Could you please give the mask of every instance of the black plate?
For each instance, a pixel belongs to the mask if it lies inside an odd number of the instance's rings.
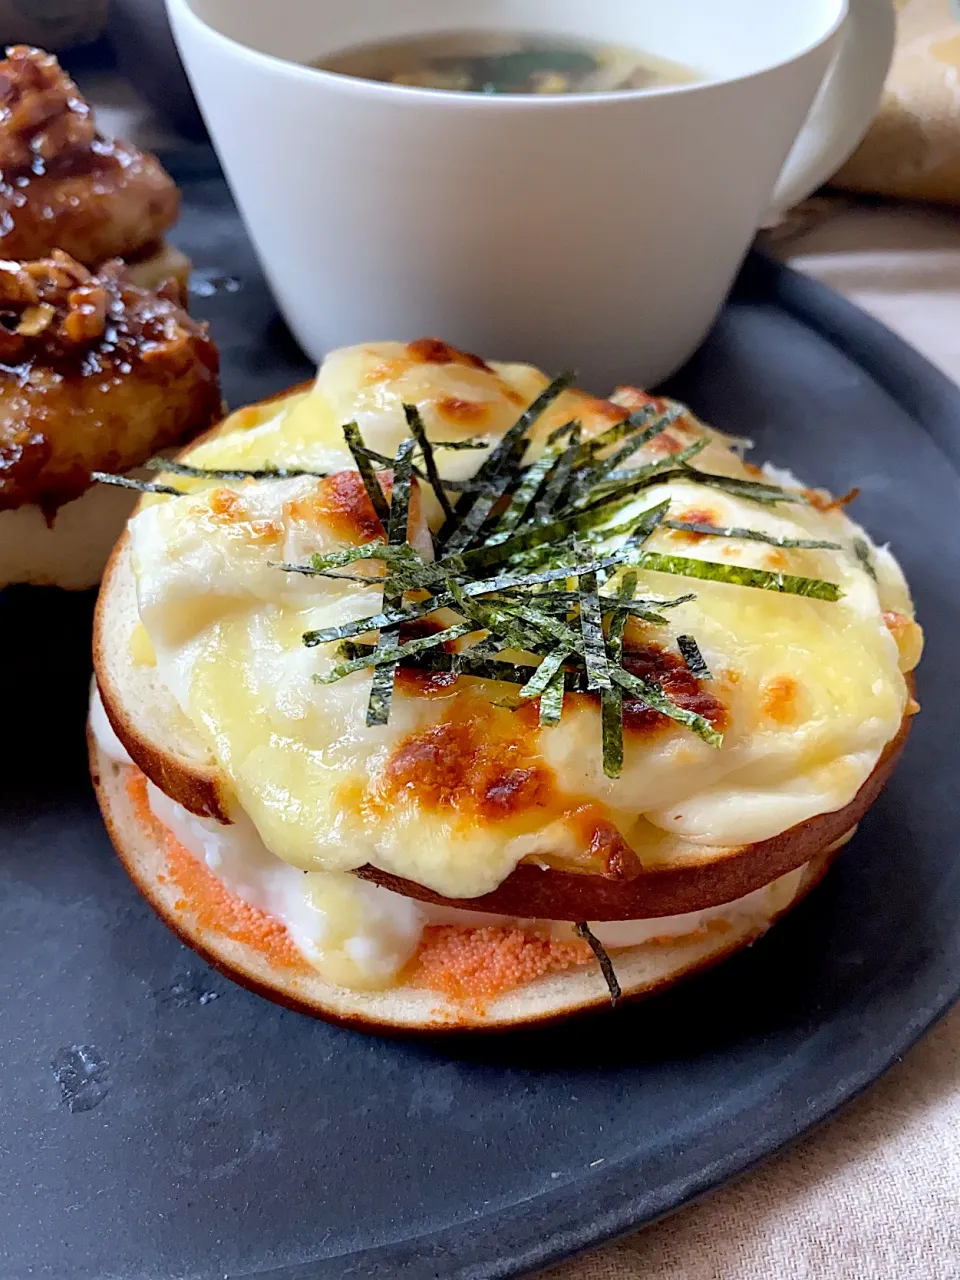
[[[0,964],[4,1026],[0,1150],[0,1276],[90,1280],[391,1277],[502,1277],[534,1269],[663,1214],[776,1149],[869,1084],[920,1035],[960,992],[960,861],[957,857],[956,645],[960,627],[960,394],[913,351],[826,290],[754,257],[710,340],[675,385],[709,421],[757,440],[758,452],[838,491],[861,485],[857,514],[877,536],[891,539],[910,576],[930,642],[919,681],[923,709],[901,769],[822,889],[760,944],[716,971],[654,1001],[568,1029],[452,1043],[386,1041],[336,1029],[272,1006],[214,974],[153,918],[112,855],[84,772],[83,735],[90,599],[39,591],[0,595],[7,759],[0,788]],[[224,348],[226,393],[234,404],[275,391],[308,371],[279,324],[221,182],[181,171],[188,197],[180,238],[210,280],[220,275],[219,292],[195,300]]]

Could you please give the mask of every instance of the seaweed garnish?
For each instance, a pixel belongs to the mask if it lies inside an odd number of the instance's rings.
[[[449,520],[454,517],[453,509],[448,498],[438,471],[433,450],[419,411],[415,405],[405,403],[403,407],[407,423],[422,455],[427,478],[443,510],[445,518]]]
[[[841,544],[832,541],[811,539],[794,539],[749,528],[737,527],[723,527],[695,521],[665,520],[662,527],[672,530],[692,533],[703,536],[721,537],[733,540],[747,540],[760,542],[780,548],[799,549],[820,549],[841,550]]]
[[[734,496],[745,498],[763,504],[772,504],[783,502],[805,505],[811,505],[810,497],[804,492],[786,489],[774,484],[705,472],[685,464],[676,478],[687,479],[706,486],[722,490]]]
[[[506,491],[526,452],[528,433],[537,420],[557,397],[571,385],[577,375],[569,370],[555,378],[506,432],[484,460],[473,478],[471,490],[476,496],[472,498],[469,493],[462,495],[451,517],[447,519],[437,535],[437,542],[442,547],[454,546],[455,551],[467,547],[502,494]]]
[[[579,614],[588,688],[592,690],[609,689],[611,685],[606,644],[604,637],[596,570],[591,569],[579,574]],[[583,558],[585,549],[577,545],[578,558]]]
[[[387,724],[393,695],[398,658],[386,656],[395,646],[393,642],[399,624],[381,628],[375,652],[377,659],[374,669],[366,716],[367,727]],[[400,445],[397,452],[390,508],[388,512],[388,544],[394,547],[407,544],[411,481],[411,466],[415,440],[406,438]],[[405,588],[395,580],[395,575],[388,569],[383,590],[384,609],[400,609]],[[373,484],[380,487],[375,478]]]
[[[133,477],[96,471],[91,473],[90,478],[92,482],[124,488],[147,494],[155,494],[167,496],[187,496],[187,491],[165,484],[141,480]]]
[[[605,776],[612,778],[618,778],[622,771],[624,755],[623,732],[623,689],[611,680],[609,686],[601,690],[601,707],[603,766]],[[629,614],[625,604],[634,598],[638,580],[636,572],[631,570],[623,574],[618,593],[618,606],[611,615],[606,643],[609,661],[616,666],[621,665],[623,650],[623,634]]]
[[[710,441],[703,432],[674,453],[651,459],[641,451],[686,412],[672,402],[652,402],[586,442],[576,418],[561,423],[527,462],[531,427],[573,380],[568,373],[554,379],[491,449],[489,442],[449,442],[488,450],[472,479],[449,486],[440,476],[434,451],[445,444],[430,441],[418,408],[404,405],[409,432],[393,461],[367,447],[355,423],[343,432],[387,537],[277,567],[291,573],[345,578],[383,591],[379,612],[305,633],[307,647],[336,643],[339,660],[317,681],[324,685],[369,669],[372,673],[367,723],[386,724],[399,666],[502,684],[516,690],[502,705],[516,707],[538,698],[541,725],[558,724],[568,692],[600,694],[603,769],[613,779],[623,772],[623,698],[633,699],[719,748],[723,736],[707,718],[677,703],[667,690],[624,667],[623,637],[630,620],[666,629],[668,611],[696,597],[690,590],[663,595],[638,590],[638,570],[831,601],[841,598],[840,586],[821,579],[650,551],[646,543],[660,529],[758,541],[793,549],[836,549],[838,544],[670,519],[670,498],[643,507],[644,490],[679,479],[767,503],[806,500],[805,495],[767,483],[700,472],[690,464]],[[435,558],[421,554],[408,540],[412,477],[426,479],[444,510],[444,521],[434,540]],[[428,636],[400,642],[401,624],[437,615],[444,609],[460,616]],[[693,636],[682,635],[675,641],[690,672],[700,680],[711,673]],[[394,471],[389,501],[378,472]]]
[[[580,922],[573,925],[575,933],[589,945],[596,959],[609,991],[611,1007],[615,1007],[622,995],[622,990],[618,981],[611,958],[599,940],[593,933],[586,922]]]
[[[841,598],[843,593],[836,584],[820,579],[758,569],[742,566],[658,553],[643,552],[637,562],[640,568],[704,580],[778,592],[833,602]]]
[[[541,726],[554,725],[560,722],[562,714],[565,687],[563,673],[558,670],[547,685],[540,699],[540,705],[539,722]]]
[[[371,462],[364,447],[360,431],[356,421],[342,425],[342,430],[345,440],[354,460],[372,506],[385,529],[390,517],[390,508]]]
[[[571,477],[579,449],[581,430],[579,422],[573,422],[567,436],[569,443],[560,454],[548,474],[542,496],[534,507],[534,519],[539,521],[547,519],[558,505]]]
[[[689,671],[699,680],[711,680],[712,676],[709,668],[702,654],[695,638],[691,635],[683,634],[677,636],[677,646]]]
[[[860,564],[868,574],[875,582],[878,580],[876,570],[874,566],[869,546],[864,539],[858,537],[853,540],[853,545],[856,556]]]
[[[339,663],[326,675],[317,675],[313,677],[315,683],[327,684],[336,682],[352,672],[372,666],[380,667],[462,638],[475,629],[472,623],[460,623],[424,637],[417,638],[391,648],[374,646]]]
[[[148,469],[191,478],[219,480],[258,481],[306,477],[319,478],[327,478],[330,473],[311,469],[279,467],[266,467],[250,469],[237,468],[227,469],[197,466],[161,457],[153,457],[144,464]]]

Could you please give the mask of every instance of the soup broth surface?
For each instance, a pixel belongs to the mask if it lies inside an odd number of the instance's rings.
[[[359,46],[312,61],[311,66],[345,75],[402,86],[486,94],[559,94],[604,92],[642,89],[689,83],[704,78],[693,69],[629,47],[558,36],[483,32],[474,31],[402,38]]]

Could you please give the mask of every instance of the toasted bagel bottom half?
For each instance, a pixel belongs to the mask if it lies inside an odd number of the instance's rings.
[[[518,1029],[558,1021],[580,1013],[609,1007],[609,991],[597,965],[590,961],[531,981],[484,1001],[455,999],[440,991],[404,982],[387,990],[359,991],[338,987],[322,979],[295,950],[281,924],[257,913],[249,913],[254,925],[246,938],[234,927],[228,933],[215,910],[195,904],[184,892],[182,878],[172,873],[169,835],[136,797],[144,778],[134,766],[116,763],[102,751],[91,731],[88,735],[92,775],[99,803],[113,844],[131,878],[161,918],[179,938],[236,983],[291,1009],[361,1030],[399,1034]],[[804,867],[789,901],[770,918],[734,924],[724,931],[704,931],[675,941],[611,950],[611,957],[625,1000],[653,994],[751,944],[819,882],[852,831],[833,846],[814,855]],[[248,911],[233,899],[233,913]],[[203,876],[207,872],[195,858],[196,870]]]

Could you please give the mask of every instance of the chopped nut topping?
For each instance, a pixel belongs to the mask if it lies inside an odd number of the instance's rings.
[[[27,263],[0,260],[0,362],[11,364],[38,357],[53,363],[78,355],[97,344],[104,344],[111,355],[125,349],[150,366],[160,363],[173,369],[194,359],[189,340],[193,333],[184,327],[185,316],[173,303],[170,290],[164,288],[153,294],[136,288],[129,282],[122,262],[108,263],[95,275],[58,249],[49,258]]]
[[[90,110],[73,81],[62,71],[56,58],[38,49],[19,44],[7,50],[8,58],[0,63],[0,169],[30,168],[38,160],[46,164],[65,151],[90,146],[97,134]]]
[[[0,510],[36,502],[48,516],[89,487],[92,470],[123,471],[142,462],[150,454],[215,421],[221,412],[217,353],[204,325],[192,320],[166,289],[151,291],[134,286],[121,262],[108,262],[94,274],[59,249],[37,261],[0,260]]]

